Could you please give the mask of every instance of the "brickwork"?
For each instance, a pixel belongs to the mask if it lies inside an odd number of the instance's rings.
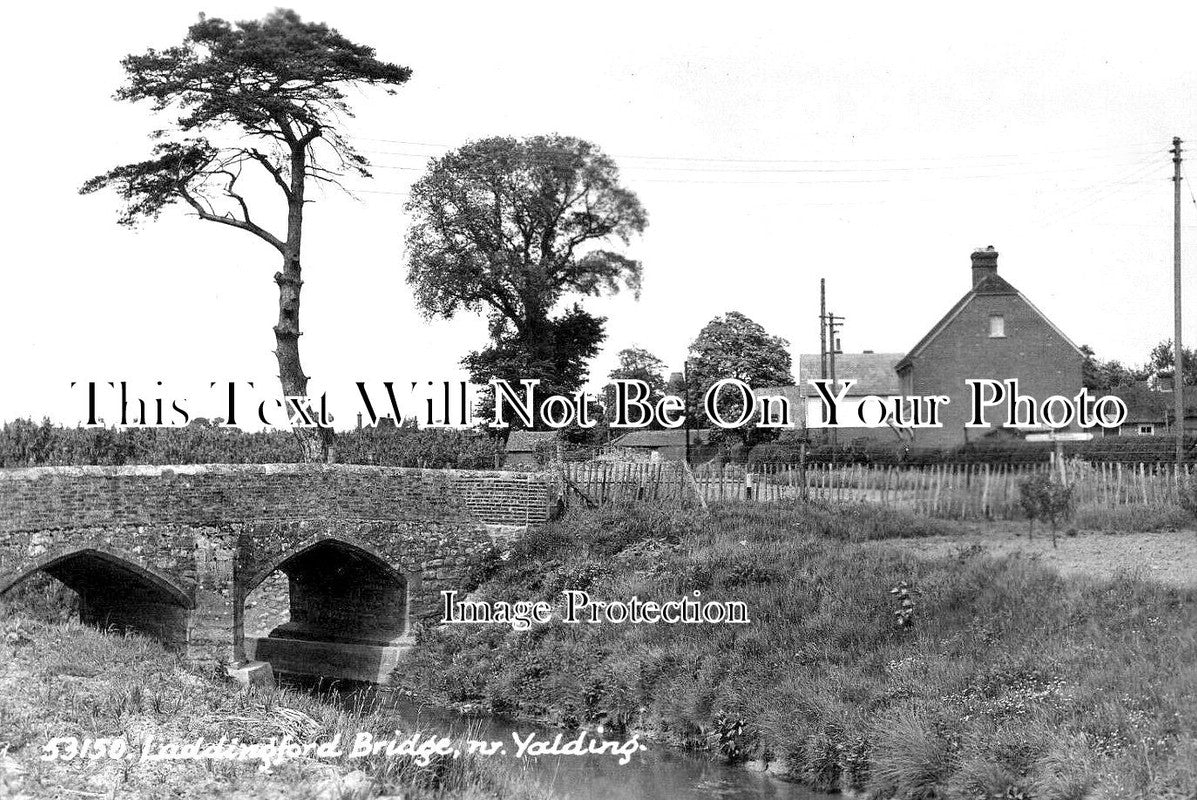
[[[1082,388],[1082,359],[1076,349],[1018,294],[978,294],[960,312],[918,355],[910,358],[909,377],[903,392],[919,395],[943,394],[951,398],[941,414],[943,428],[918,430],[915,442],[921,446],[952,446],[962,444],[966,439],[965,423],[971,406],[965,378],[1019,379],[1021,393],[1042,401],[1053,395],[1073,396]],[[990,315],[1001,315],[1004,319],[1005,337],[990,337]],[[999,425],[1005,420],[1003,411],[994,407],[987,415],[991,424]],[[976,441],[992,429],[967,429],[967,439]]]
[[[546,476],[526,473],[425,470],[342,465],[199,465],[168,467],[72,467],[0,470],[0,592],[38,569],[45,569],[75,588],[86,589],[88,619],[147,630],[168,641],[181,640],[191,658],[224,662],[240,657],[245,599],[263,581],[281,572],[289,577],[289,606],[278,601],[279,580],[266,604],[275,613],[288,606],[291,635],[314,638],[342,635],[357,640],[384,640],[404,633],[410,622],[436,614],[440,589],[458,586],[472,558],[497,539],[509,538],[547,518],[556,501],[555,486]]]

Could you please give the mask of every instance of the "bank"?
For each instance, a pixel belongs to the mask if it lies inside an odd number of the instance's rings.
[[[322,800],[391,796],[453,800],[500,798],[527,800],[545,795],[523,785],[502,759],[396,756],[352,757],[352,744],[362,732],[380,739],[396,739],[392,716],[383,705],[332,702],[298,689],[256,688],[246,691],[220,674],[195,672],[159,644],[143,637],[106,633],[73,621],[49,622],[11,613],[1,617],[0,655],[0,797],[207,798],[308,798]],[[272,752],[266,748],[237,752],[235,741],[258,746],[272,741],[297,744],[301,754]],[[178,753],[179,758],[154,758],[202,740],[201,754]],[[309,744],[335,742],[340,756],[319,753]]]
[[[510,625],[465,624],[424,629],[399,678],[411,692],[443,702],[561,727],[638,733],[715,758],[768,769],[819,790],[905,798],[971,798],[1194,797],[1197,783],[1197,591],[1122,573],[1109,577],[1064,576],[1034,559],[967,546],[948,553],[920,554],[919,538],[946,535],[945,523],[861,507],[830,507],[718,506],[709,514],[630,508],[601,511],[561,520],[527,537],[508,555],[478,565],[476,598],[490,602],[559,602],[562,591],[580,589],[599,599],[667,601],[699,590],[706,599],[746,603],[752,624],[567,624],[559,618],[518,631]],[[882,538],[910,539],[891,547],[874,546]]]

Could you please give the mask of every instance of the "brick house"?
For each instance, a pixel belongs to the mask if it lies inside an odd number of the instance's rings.
[[[913,443],[917,446],[955,446],[1000,431],[1002,416],[997,408],[989,410],[991,429],[965,429],[970,403],[969,389],[964,382],[968,378],[1018,379],[1020,392],[1042,401],[1053,395],[1074,396],[1082,386],[1082,365],[1085,358],[1077,346],[1019,291],[997,273],[998,253],[992,246],[972,253],[971,288],[948,312],[895,366],[903,395],[947,395],[951,402],[941,409],[942,428],[918,429]]]

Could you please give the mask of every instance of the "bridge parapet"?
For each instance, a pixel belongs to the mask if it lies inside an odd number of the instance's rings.
[[[548,518],[555,498],[551,481],[545,474],[508,471],[442,470],[333,464],[274,464],[270,465],[202,465],[90,467],[44,467],[0,470],[0,530],[42,530],[104,524],[214,524],[249,521],[334,519],[385,520],[420,518],[448,509],[467,512],[483,524],[518,525],[539,524]]]

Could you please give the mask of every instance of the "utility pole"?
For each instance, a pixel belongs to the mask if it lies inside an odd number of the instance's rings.
[[[838,343],[837,328],[843,325],[844,317],[829,313],[826,316],[826,329],[829,342],[828,351],[828,360],[832,394],[838,394],[838,386],[836,379],[835,357],[839,348]],[[838,443],[837,429],[833,427],[830,430],[830,436],[833,447]]]
[[[1172,150],[1174,167],[1174,360],[1174,418],[1176,442],[1176,460],[1178,467],[1184,462],[1184,430],[1185,412],[1183,394],[1184,381],[1182,335],[1181,227],[1181,148],[1182,140],[1178,137],[1174,137]]]
[[[685,462],[688,466],[692,464],[691,443],[691,416],[690,399],[691,395],[690,388],[690,366],[688,358],[683,364],[684,419],[685,435]]]
[[[827,371],[828,367],[827,346],[827,319],[825,278],[820,278],[820,345],[821,365],[820,378],[825,380],[828,376]]]

